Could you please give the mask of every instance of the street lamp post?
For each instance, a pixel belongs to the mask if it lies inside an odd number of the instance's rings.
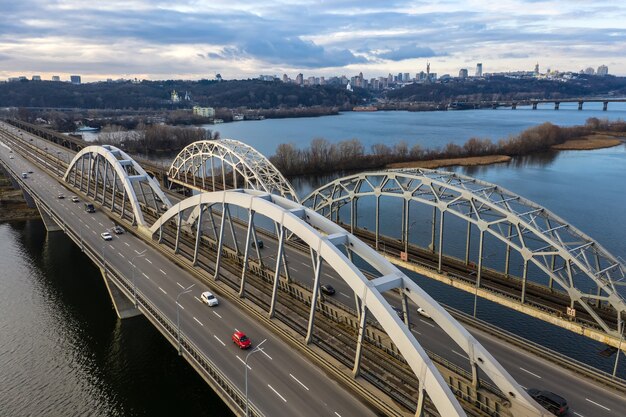
[[[137,306],[137,298],[136,291],[137,293],[135,276],[136,268],[135,259],[143,257],[147,249],[144,249],[143,251],[139,253],[132,257],[131,263],[133,267],[132,278],[133,286],[134,304],[136,308]]]
[[[248,389],[248,358],[253,354],[263,350],[261,347],[267,339],[265,339],[257,345],[254,349],[247,354],[244,362],[245,380],[245,417],[249,417],[249,412]]]
[[[180,309],[179,298],[183,295],[187,293],[191,292],[191,288],[195,286],[195,284],[193,284],[188,287],[182,290],[178,295],[176,299],[177,311],[177,334],[178,352],[180,356],[182,354],[181,350],[181,346],[180,335],[181,335],[180,328],[180,312],[179,314]]]

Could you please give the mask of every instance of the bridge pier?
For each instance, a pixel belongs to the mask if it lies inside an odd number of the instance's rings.
[[[533,102],[532,105],[532,110],[537,110],[537,106],[538,104],[537,102]]]
[[[603,104],[603,111],[607,111],[608,109],[608,101],[604,101]]]
[[[584,103],[583,101],[579,101],[578,104],[578,110],[581,111],[583,110],[583,103]]]
[[[111,298],[113,306],[119,319],[124,319],[134,317],[142,314],[141,312],[127,296],[120,291],[107,275],[106,271],[101,268],[100,270],[109,294]]]
[[[517,106],[517,103],[513,102],[515,103],[512,103],[512,110],[516,110]]]
[[[556,101],[555,102],[554,110],[559,110],[560,104],[560,102]]]
[[[35,201],[35,204],[38,210],[43,221],[45,227],[48,233],[54,232],[63,231],[63,228],[56,223],[48,213],[45,209],[42,208],[40,204]]]

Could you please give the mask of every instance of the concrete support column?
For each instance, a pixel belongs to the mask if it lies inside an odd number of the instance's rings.
[[[194,252],[193,263],[194,267],[197,263],[198,259],[199,248],[201,240],[202,234],[202,227],[201,227],[203,219],[204,209],[202,204],[200,204],[199,207],[199,214],[197,220],[196,236]]]
[[[350,201],[350,209],[351,207],[350,214],[350,233],[354,234],[354,230],[356,226],[356,198],[352,198]]]
[[[409,235],[409,221],[410,215],[409,217],[410,200],[405,198],[403,206],[403,220],[404,218],[403,227],[403,234],[404,246],[404,250],[407,255],[407,260],[408,258]]]
[[[309,318],[307,330],[307,334],[305,339],[305,343],[308,344],[311,342],[315,316],[315,312],[319,295],[320,279],[321,272],[322,266],[322,259],[318,252],[315,255],[314,274],[315,274],[312,294],[311,301]]]
[[[219,272],[221,263],[223,243],[224,236],[225,222],[226,217],[225,215],[227,208],[226,204],[222,204],[222,212],[220,224],[217,253],[216,258],[215,270],[214,275],[214,280],[218,280],[219,276]]]
[[[510,260],[511,246],[507,244],[505,256],[505,269],[504,271],[505,277],[508,277],[509,275]],[[512,223],[509,223],[508,231],[507,240],[510,240],[511,232],[512,234],[512,227],[513,227]]]
[[[560,102],[556,101],[555,103],[554,110],[559,110],[560,104]]]
[[[113,173],[114,175],[113,180],[112,195],[112,199],[111,208],[112,212],[114,212],[115,206],[116,197],[117,187],[117,173],[115,170]]]
[[[552,255],[551,264],[551,269],[552,273],[555,269],[556,263],[556,255]],[[549,279],[549,287],[551,291],[553,288],[553,278],[552,274],[550,274]]]
[[[240,298],[245,296],[245,281],[248,264],[248,260],[251,243],[251,239],[253,227],[254,216],[254,212],[249,208],[248,224],[244,254],[239,294]]]
[[[443,241],[444,223],[445,211],[441,211],[440,218],[439,236],[438,261],[438,272],[441,273],[442,269],[442,265],[443,245]]]
[[[608,109],[608,101],[604,101],[603,104],[603,111],[607,111]]]
[[[365,301],[361,301],[361,306],[357,344],[355,352],[355,356],[354,365],[352,373],[355,378],[359,375],[362,355],[363,342],[365,334],[366,327],[367,309]]]
[[[224,216],[228,219],[229,227],[233,241],[233,242],[235,249],[236,254],[239,255],[240,252],[232,220],[232,217],[230,213],[230,206],[226,206],[226,210],[222,214],[223,218]]]
[[[522,280],[521,299],[521,303],[524,304],[525,302],[526,288],[527,278],[528,264],[528,260],[525,260],[524,263],[523,273]]]
[[[482,267],[483,255],[484,231],[480,230],[479,245],[479,255],[477,268],[476,279],[476,289],[480,288],[480,286]]]
[[[435,252],[436,227],[435,228],[437,216],[437,209],[436,205],[433,209],[432,226],[431,243],[430,248],[433,253]]]
[[[538,103],[534,102],[532,104],[532,110],[537,110],[537,104]]]
[[[104,174],[103,177],[102,197],[102,198],[101,202],[103,206],[105,205],[106,191],[108,176],[107,162],[103,161]]]
[[[578,110],[581,111],[583,110],[583,103],[584,103],[583,101],[579,101],[578,104]]]
[[[181,210],[177,215],[177,228],[176,233],[175,244],[174,253],[178,253],[179,251],[179,244],[181,231],[182,223],[182,216],[183,214]]]
[[[470,252],[471,238],[471,227],[472,223],[468,221],[467,230],[466,243],[465,264],[469,265]]]
[[[380,196],[376,195],[375,217],[375,249],[379,251],[379,239],[380,233],[379,235],[380,217],[379,218],[380,210]]]
[[[404,322],[407,326],[408,328],[410,325],[410,313],[408,301],[408,298],[405,292],[401,289],[401,293],[402,309],[404,317]]]
[[[278,237],[278,249],[276,258],[276,262],[274,274],[274,278],[272,290],[272,296],[270,306],[269,315],[270,319],[274,317],[276,300],[277,300],[277,292],[280,280],[280,275],[281,263],[283,258],[284,240],[284,235],[285,229],[282,223],[279,228]]]

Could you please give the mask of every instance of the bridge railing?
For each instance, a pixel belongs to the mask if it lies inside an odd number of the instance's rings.
[[[40,199],[31,187],[9,166],[2,164],[17,180],[24,189],[32,196],[37,199],[39,203],[63,229],[66,234],[80,247],[92,261],[102,269],[105,278],[110,278],[117,287],[130,299],[136,297],[137,306],[175,348],[178,343],[178,333],[176,324],[165,315],[156,305],[149,301],[141,291],[136,289],[126,277],[109,263],[103,262],[102,256],[85,242],[80,235],[70,228],[44,200]],[[230,399],[231,404],[236,406],[239,415],[245,415],[246,399],[245,394],[221,372],[212,360],[208,357],[185,335],[181,332],[180,337],[181,353],[190,363],[213,387],[218,389]],[[254,404],[249,402],[249,417],[266,417]]]

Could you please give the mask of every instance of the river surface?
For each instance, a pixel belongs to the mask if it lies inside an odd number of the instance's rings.
[[[174,415],[215,416],[229,415],[227,408],[154,328],[144,319],[117,320],[98,270],[64,234],[47,235],[40,220],[0,225],[0,415],[14,416],[47,415],[146,416]],[[313,137],[321,136],[333,141],[357,137],[367,144],[405,139],[427,146],[439,146],[451,140],[461,142],[472,136],[500,138],[547,120],[563,125],[583,123],[588,117],[626,118],[626,106],[610,105],[610,111],[588,110],[491,110],[423,113],[394,112],[356,113],[309,119],[288,119],[226,124],[218,126],[223,136],[236,138],[259,148],[263,153],[272,154],[276,144],[287,141],[305,147]],[[492,166],[454,169],[459,172],[498,184],[549,209],[595,239],[616,256],[626,257],[626,146],[592,151],[571,151],[534,156]],[[604,346],[479,299],[478,316],[544,345],[608,371],[612,370],[614,357],[605,358],[598,354]],[[468,312],[473,308],[473,298],[441,284],[415,276],[415,280],[440,301]],[[335,177],[297,178],[292,182],[301,197]],[[392,235],[398,227],[399,215],[387,215],[383,225]],[[372,224],[366,207],[360,211],[360,225]],[[626,359],[622,358],[619,374],[626,378]],[[420,227],[412,231],[412,239],[419,239]]]

